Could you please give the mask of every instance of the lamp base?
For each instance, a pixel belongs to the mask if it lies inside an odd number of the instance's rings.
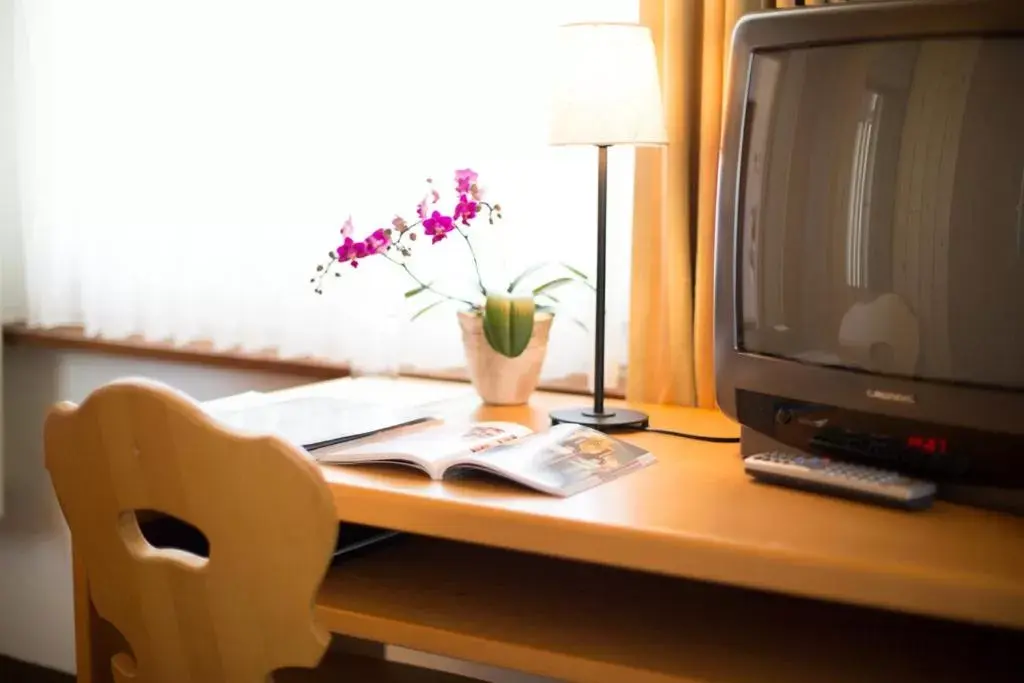
[[[645,430],[649,424],[648,415],[638,411],[614,408],[599,414],[590,409],[567,409],[552,411],[550,415],[552,425],[566,423],[577,424],[593,428],[605,432],[633,430]]]

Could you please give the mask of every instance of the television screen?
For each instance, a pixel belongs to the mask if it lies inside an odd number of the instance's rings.
[[[868,42],[757,52],[751,64],[739,199],[736,289],[738,347],[746,352],[897,376],[1007,388],[1024,388],[1024,39],[986,37]]]

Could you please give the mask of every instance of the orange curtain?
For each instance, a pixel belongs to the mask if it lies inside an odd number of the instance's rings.
[[[743,13],[775,6],[762,0],[641,0],[641,22],[651,28],[658,55],[669,143],[665,148],[639,148],[636,153],[634,225],[627,398],[635,401],[716,407],[713,362],[713,257],[717,162],[722,122],[723,83],[732,30]]]

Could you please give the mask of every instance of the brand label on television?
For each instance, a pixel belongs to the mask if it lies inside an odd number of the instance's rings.
[[[877,400],[908,404],[915,404],[916,400],[915,395],[876,389],[868,389],[866,393],[868,397]]]

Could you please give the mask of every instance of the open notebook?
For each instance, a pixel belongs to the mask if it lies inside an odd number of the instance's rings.
[[[570,496],[656,462],[655,457],[643,449],[587,427],[565,424],[555,426],[544,432],[534,432],[519,424],[503,422],[453,423],[433,422],[427,424],[407,427],[356,441],[318,449],[311,454],[319,463],[341,465],[383,463],[405,465],[419,469],[438,481],[466,470],[481,470],[548,494],[563,497]]]

